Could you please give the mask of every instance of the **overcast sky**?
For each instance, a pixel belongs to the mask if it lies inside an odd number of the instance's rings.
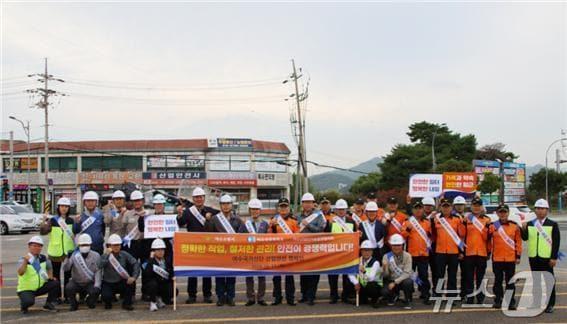
[[[53,140],[138,139],[241,137],[285,142],[295,151],[289,120],[290,103],[282,100],[292,92],[290,84],[281,83],[291,72],[291,57],[303,68],[302,82],[310,81],[307,108],[308,160],[345,167],[349,167],[373,157],[387,154],[395,143],[407,143],[407,126],[416,121],[444,122],[456,132],[475,134],[480,145],[500,141],[529,165],[544,162],[546,148],[567,126],[567,52],[566,27],[567,5],[563,3],[464,3],[458,4],[436,3],[286,4],[110,3],[2,3],[2,131],[14,130],[17,139],[25,139],[21,127],[7,117],[11,115],[31,120],[32,139],[42,140],[43,113],[27,107],[36,99],[20,92],[39,85],[26,74],[42,72],[44,56],[49,58],[49,73],[66,80],[66,84],[53,84],[53,88],[71,95],[58,100],[50,112],[51,136]],[[312,173],[327,170],[314,167]]]

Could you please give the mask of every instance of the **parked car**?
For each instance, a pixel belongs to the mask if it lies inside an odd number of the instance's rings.
[[[38,230],[43,218],[43,215],[38,213],[33,212],[33,209],[20,205],[16,205],[12,206],[8,206],[12,209],[19,215],[23,217],[33,217],[34,219],[34,225]]]
[[[5,235],[9,233],[16,232],[21,232],[22,234],[26,234],[33,230],[37,228],[35,224],[35,218],[31,215],[20,215],[12,208],[15,206],[0,205],[0,235]]]
[[[15,200],[11,201],[2,201],[1,200],[0,205],[19,206],[23,206],[30,209],[31,210],[33,210],[33,207],[29,204],[26,203],[22,201],[18,201]]]
[[[509,220],[513,221],[519,224],[529,221],[533,220],[536,216],[527,206],[523,205],[524,206],[509,206],[510,211],[509,212]],[[497,205],[486,205],[485,207],[487,216],[490,217],[492,222],[498,220],[498,215],[497,217],[496,211]]]

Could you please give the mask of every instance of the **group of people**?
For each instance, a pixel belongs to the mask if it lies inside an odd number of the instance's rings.
[[[382,304],[394,305],[398,300],[407,310],[412,307],[414,287],[418,287],[420,299],[426,304],[439,295],[458,296],[467,304],[484,302],[483,283],[488,260],[492,261],[494,277],[494,307],[515,309],[514,286],[510,281],[520,260],[523,241],[527,241],[530,268],[534,271],[546,271],[552,274],[559,255],[560,232],[557,223],[548,218],[549,204],[542,198],[535,203],[535,220],[519,224],[509,220],[509,206],[502,204],[495,210],[499,219],[493,222],[485,215],[482,199],[473,198],[467,213],[465,198],[457,197],[453,200],[425,198],[410,205],[405,213],[399,210],[397,198],[388,198],[385,210],[378,207],[376,196],[371,194],[365,199],[357,199],[351,209],[344,199],[337,200],[333,209],[329,200],[323,197],[318,203],[310,192],[302,196],[300,213],[293,216],[288,198],[278,200],[277,213],[268,220],[261,218],[262,202],[255,198],[248,202],[250,218],[244,221],[233,211],[233,199],[228,195],[220,196],[220,210],[205,205],[205,190],[196,187],[192,194],[192,202],[187,201],[177,207],[178,225],[192,232],[276,234],[307,233],[360,233],[360,262],[357,275],[328,275],[331,305],[341,302],[352,303],[353,296],[358,296],[361,303],[378,307]],[[69,199],[61,197],[57,204],[57,215],[45,219],[39,234],[49,235],[48,256],[41,254],[44,243],[40,236],[33,236],[28,243],[28,252],[18,263],[18,291],[22,312],[26,313],[37,295],[48,294],[45,309],[56,312],[55,304],[61,301],[61,270],[63,274],[63,297],[73,311],[78,309],[77,296],[93,309],[101,294],[105,309],[111,309],[119,293],[124,309],[131,310],[137,281],[141,274],[142,300],[149,302],[149,309],[153,312],[170,304],[178,293],[173,291],[172,239],[144,239],[144,217],[151,214],[144,207],[144,196],[139,190],[130,194],[131,210],[125,207],[126,195],[117,190],[112,197],[112,202],[101,211],[98,207],[98,194],[87,191],[83,197],[84,210],[81,215],[69,216]],[[284,299],[289,306],[296,306],[294,277],[286,274],[282,291],[282,276],[273,276],[273,299],[270,305],[280,305]],[[216,306],[235,306],[235,277],[215,277]],[[265,306],[266,277],[246,277],[246,306],[258,305]],[[319,274],[300,275],[300,303],[314,306],[320,278]],[[197,303],[198,278],[188,277],[186,304]],[[212,303],[212,277],[202,277],[203,303]],[[153,197],[154,215],[164,214],[165,197],[160,194]],[[555,286],[544,311],[554,312]],[[504,300],[504,280],[506,289],[512,291],[512,299]],[[541,294],[534,292],[534,307],[539,307]],[[460,289],[457,289],[457,274],[460,267],[461,273]],[[339,295],[339,276],[342,282],[342,290]],[[107,226],[110,233],[104,242]]]

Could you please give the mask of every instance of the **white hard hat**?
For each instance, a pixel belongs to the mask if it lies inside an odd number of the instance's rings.
[[[138,190],[136,190],[132,192],[130,196],[130,200],[140,200],[144,199],[144,196],[142,192]]]
[[[369,240],[364,240],[360,246],[360,249],[375,249],[377,247],[376,244]]]
[[[83,200],[99,200],[99,197],[97,193],[93,191],[87,191],[83,196]]]
[[[454,205],[459,204],[466,204],[466,200],[461,196],[457,196],[453,201],[453,203]]]
[[[166,202],[166,198],[161,194],[157,194],[153,197],[152,202],[152,204],[165,204]]]
[[[537,208],[544,208],[549,209],[549,205],[547,201],[548,200],[542,199],[538,199],[535,203],[534,207]]]
[[[340,199],[336,201],[335,205],[335,209],[346,209],[348,208],[348,204],[345,199]]]
[[[222,195],[220,199],[220,203],[222,204],[223,203],[232,203],[232,199],[230,195],[226,194],[224,195]]]
[[[34,243],[42,245],[44,245],[44,243],[43,239],[39,236],[34,236],[29,239],[28,244]]]
[[[91,237],[89,234],[83,233],[85,234],[81,234],[78,239],[78,245],[91,245],[92,243]]]
[[[119,190],[115,191],[112,195],[112,199],[122,198],[126,198],[126,197],[123,191]]]
[[[205,196],[206,194],[204,190],[201,187],[197,187],[193,190],[192,195],[193,197],[198,196]]]
[[[389,244],[392,245],[403,245],[405,242],[404,238],[399,234],[393,234],[389,239]]]
[[[120,236],[117,234],[114,234],[110,235],[107,241],[107,244],[114,245],[118,244],[122,244],[122,240]]]
[[[310,192],[306,193],[302,196],[301,200],[302,202],[307,201],[315,201],[315,200],[314,196],[310,193],[308,193]]]
[[[66,206],[70,206],[71,204],[70,199],[66,197],[62,197],[58,199],[57,203],[58,207],[59,205]]]
[[[151,249],[153,250],[158,249],[165,249],[166,247],[166,246],[163,240],[159,238],[155,238],[157,239],[154,239],[151,245]]]
[[[371,201],[367,203],[365,209],[367,211],[378,211],[378,207],[376,203],[376,202]]]
[[[421,202],[422,202],[423,205],[426,205],[435,206],[435,202],[433,198],[431,197],[427,197],[423,198]]]
[[[251,209],[262,209],[262,202],[258,199],[254,199],[256,198],[249,200],[248,207]]]

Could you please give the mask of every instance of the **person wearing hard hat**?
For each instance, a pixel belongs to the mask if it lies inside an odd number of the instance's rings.
[[[101,291],[102,279],[102,272],[99,267],[100,259],[100,255],[96,252],[91,250],[92,240],[88,234],[81,234],[78,238],[78,250],[73,253],[63,264],[64,271],[69,271],[72,276],[71,280],[65,285],[65,292],[69,299],[70,311],[76,311],[78,307],[76,296],[77,293],[88,295],[86,302],[89,309],[94,309],[99,295]]]
[[[474,304],[474,299],[473,292],[479,290],[482,284],[486,271],[488,255],[488,234],[491,221],[489,217],[484,214],[483,203],[480,198],[474,198],[471,203],[471,213],[467,213],[463,218],[463,222],[466,230],[465,235],[464,271],[465,281],[465,295],[467,304]],[[478,304],[483,304],[485,296],[482,291],[476,294],[476,300]]]
[[[467,282],[467,278],[466,274],[467,270],[465,264],[466,255],[465,258],[459,260],[459,268],[461,273],[460,282],[460,292],[461,300],[466,301],[467,289],[466,291]],[[466,221],[465,216],[466,200],[462,196],[458,196],[453,199],[453,215],[459,217],[462,221]]]
[[[266,221],[261,219],[260,215],[262,208],[262,202],[258,199],[251,199],[248,204],[249,209],[250,219],[244,222],[240,227],[238,232],[241,233],[264,234],[268,232],[269,228],[269,223]],[[246,277],[246,293],[248,301],[245,305],[247,306],[251,306],[257,303],[262,306],[268,306],[264,299],[266,287],[266,280],[265,276],[258,276],[258,289],[257,294],[254,289],[254,277]]]
[[[465,246],[464,239],[466,232],[465,226],[459,217],[453,215],[450,201],[444,198],[440,200],[441,212],[434,215],[431,220],[432,224],[432,236],[435,243],[435,259],[437,274],[433,279],[433,295],[438,297],[440,293],[437,292],[437,280],[445,277],[447,271],[447,280],[446,289],[453,291],[457,290],[457,272],[459,260],[463,258]],[[455,294],[450,293],[451,296]]]
[[[107,205],[103,207],[104,221],[106,226],[109,227],[109,231],[110,235],[115,234],[122,236],[124,235],[123,231],[123,227],[122,220],[126,211],[127,211],[126,204],[126,197],[123,191],[117,190],[112,194],[112,198]]]
[[[529,222],[524,223],[522,227],[522,240],[527,241],[529,262],[531,271],[543,271],[548,272],[554,275],[554,268],[557,264],[557,261],[562,254],[559,250],[560,244],[560,232],[558,223],[548,218],[549,208],[549,203],[544,199],[538,199],[535,204],[535,210],[536,218]],[[533,286],[533,298],[532,307],[537,308],[541,308],[541,276],[538,274],[533,276],[534,283]],[[556,297],[555,283],[551,295],[545,309],[545,313],[553,313]]]
[[[407,250],[412,258],[412,270],[417,273],[420,283],[419,287],[420,297],[426,305],[431,304],[430,297],[430,289],[431,287],[428,274],[429,256],[432,247],[431,232],[431,222],[425,215],[421,201],[418,201],[413,204],[412,213],[408,220],[403,225],[402,235],[407,243]]]
[[[51,261],[45,255],[41,254],[44,243],[40,236],[32,236],[28,242],[28,253],[24,256],[20,258],[17,264],[17,272],[18,276],[17,293],[20,300],[21,314],[28,314],[28,308],[34,305],[36,296],[47,294],[48,296],[43,308],[49,311],[55,312],[57,311],[53,303],[55,302],[60,291],[60,283],[53,276],[52,270],[53,270]]]
[[[123,299],[122,308],[130,311],[134,309],[132,305],[136,289],[135,283],[140,273],[140,265],[136,259],[127,252],[121,250],[123,242],[121,238],[116,234],[111,234],[107,241],[107,247],[99,262],[99,268],[103,270],[102,285],[102,300],[105,305],[105,309],[111,309],[114,295],[120,293]]]
[[[391,251],[385,254],[382,261],[384,281],[383,294],[387,299],[388,305],[392,306],[400,291],[403,291],[405,299],[402,302],[405,309],[411,309],[411,305],[413,289],[413,282],[412,277],[413,273],[412,268],[412,257],[409,253],[404,251],[404,245],[405,241],[400,234],[394,234],[389,238],[389,243],[391,247]]]
[[[205,224],[207,219],[211,219],[213,215],[219,214],[219,210],[213,208],[205,205],[206,197],[205,191],[201,187],[196,187],[192,193],[192,203],[186,201],[187,205],[178,215],[178,225],[181,227],[186,226],[188,232],[206,232]],[[197,277],[187,277],[187,285],[188,299],[186,300],[186,304],[192,304],[196,302],[198,279]],[[211,277],[202,277],[202,290],[204,303],[212,303],[212,295],[211,291],[212,285],[212,281]]]
[[[144,267],[143,274],[144,278],[147,278],[147,290],[149,294],[150,302],[149,311],[156,311],[159,309],[172,304],[173,290],[173,283],[174,273],[171,258],[167,258],[165,254],[166,244],[162,239],[156,237],[151,244],[151,255]]]
[[[133,190],[130,195],[130,200],[132,203],[133,208],[131,210],[127,210],[122,218],[122,246],[123,251],[127,252],[137,260],[141,264],[145,263],[146,257],[143,244],[143,231],[140,231],[139,222],[144,222],[144,217],[150,213],[144,209],[145,199],[144,194],[138,190]],[[144,284],[145,280],[142,277],[142,300],[149,301],[149,296]]]
[[[492,223],[489,228],[489,255],[492,254],[492,267],[495,278],[494,282],[493,291],[495,295],[493,307],[499,309],[501,308],[504,295],[504,291],[502,287],[503,281],[506,283],[506,291],[512,290],[512,294],[508,302],[507,308],[510,310],[516,310],[516,302],[514,297],[515,291],[515,283],[510,281],[515,274],[515,268],[520,262],[522,250],[521,226],[513,221],[509,220],[509,205],[501,204],[495,209],[499,219]]]
[[[291,212],[289,199],[283,197],[278,200],[278,213],[273,217],[271,219],[269,223],[269,233],[273,233],[281,235],[286,235],[299,232],[299,226],[297,225],[297,221]],[[293,275],[285,275],[285,295],[287,304],[291,306],[295,306],[295,283]],[[270,305],[278,305],[282,303],[282,295],[281,276],[273,276],[272,280],[273,282],[273,294],[274,300]]]
[[[361,241],[370,240],[375,246],[373,253],[373,257],[377,260],[381,261],[383,253],[384,242],[384,238],[386,234],[386,230],[383,224],[377,219],[378,215],[378,205],[372,201],[367,203],[365,208],[365,212],[367,219],[361,223],[360,227],[362,234]]]
[[[60,197],[57,202],[57,206],[56,215],[48,220],[45,216],[43,222],[40,228],[40,235],[49,235],[49,242],[47,251],[48,257],[51,261],[53,269],[53,276],[60,283],[63,283],[63,287],[68,283],[71,276],[70,272],[64,272],[64,281],[61,282],[61,269],[63,261],[67,258],[67,255],[75,249],[75,243],[74,220],[69,214],[71,202],[68,197]],[[60,293],[57,299],[57,303],[62,304]],[[65,293],[65,301],[68,302],[68,299]]]
[[[91,249],[101,254],[103,253],[104,249],[105,226],[103,213],[98,208],[99,195],[93,191],[87,191],[83,196],[83,211],[79,217],[75,219],[74,232],[80,234],[89,234],[92,240],[92,244]]]
[[[319,211],[315,210],[315,197],[310,193],[305,193],[302,197],[301,201],[302,209],[301,213],[297,216],[298,223],[300,226],[300,233],[319,233],[325,231],[326,220],[323,214]],[[301,303],[306,303],[311,306],[313,306],[320,277],[319,275],[300,275],[300,287],[302,298],[298,301]]]
[[[343,199],[338,199],[335,204],[335,215],[328,219],[326,230],[326,232],[335,233],[350,233],[357,232],[358,228],[355,222],[347,215],[348,203]],[[338,289],[338,281],[339,275],[328,275],[328,280],[330,288],[330,304],[336,304],[339,298]],[[347,275],[342,275],[342,286],[341,301],[344,303],[349,303],[348,297],[354,289],[353,288],[349,280]]]
[[[349,275],[348,277],[355,290],[359,295],[361,304],[367,304],[370,298],[370,305],[375,308],[379,308],[379,300],[382,289],[382,270],[379,261],[373,256],[373,252],[376,247],[375,243],[369,240],[364,240],[360,246],[361,255],[358,272],[357,276]]]
[[[434,290],[438,281],[437,274],[438,273],[435,253],[436,249],[436,242],[432,239],[431,245],[431,249],[429,252],[429,266],[431,270],[431,281],[433,284],[433,288]],[[423,205],[423,211],[424,215],[427,219],[431,221],[436,213],[436,206],[435,199],[431,197],[424,197],[421,201]]]
[[[407,219],[407,215],[404,213],[398,210],[398,201],[396,197],[390,197],[387,201],[386,212],[382,218],[382,222],[386,228],[387,233],[386,238],[386,242],[389,242],[389,238],[394,234],[402,234],[402,225]],[[389,250],[389,244],[386,245],[386,250]]]
[[[319,203],[320,209],[324,216],[326,221],[329,222],[334,216],[334,212],[333,214],[331,203],[329,199],[327,197],[323,196],[319,201]]]
[[[243,222],[233,211],[233,201],[231,196],[227,194],[220,197],[220,205],[221,211],[206,221],[205,226],[208,232],[232,233],[237,233]],[[217,297],[217,306],[222,306],[226,304],[230,306],[235,306],[234,297],[235,299],[235,277],[215,277],[215,290]]]

